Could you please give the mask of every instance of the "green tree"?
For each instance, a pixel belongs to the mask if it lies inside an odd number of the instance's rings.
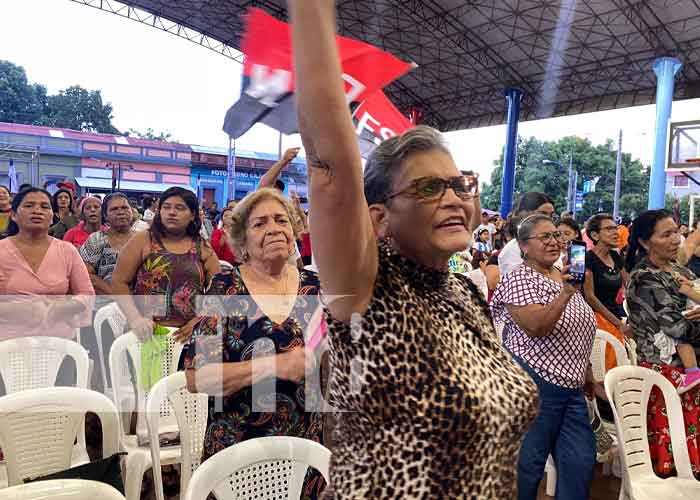
[[[77,85],[61,91],[56,95],[49,96],[47,111],[44,121],[45,125],[54,127],[67,128],[80,131],[119,134],[118,130],[112,125],[112,104],[103,104],[100,90],[89,91]]]
[[[153,129],[149,127],[146,132],[142,132],[136,129],[130,128],[125,134],[126,136],[156,141],[179,142],[172,138],[172,134],[169,132],[162,132],[156,133]]]
[[[46,109],[47,101],[46,87],[36,84],[29,84],[24,68],[7,61],[0,60],[0,122],[21,123],[35,125],[40,124]]]
[[[576,137],[565,137],[556,142],[540,141],[533,137],[527,139],[519,138],[516,168],[515,196],[528,191],[539,191],[548,194],[554,201],[556,211],[561,212],[565,210],[567,193],[569,158],[573,151],[573,167],[578,173],[578,190],[582,190],[584,181],[599,177],[595,192],[585,195],[583,208],[577,215],[577,220],[584,220],[599,211],[612,212],[616,164],[616,151],[612,140],[608,139],[605,144],[593,146],[588,140]],[[648,172],[638,160],[633,160],[629,154],[623,154],[620,212],[624,216],[633,216],[646,209],[648,194]],[[494,210],[500,209],[503,154],[500,157],[491,176],[491,184],[484,186],[482,200],[484,207]]]

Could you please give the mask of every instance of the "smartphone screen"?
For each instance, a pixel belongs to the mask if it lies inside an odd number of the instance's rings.
[[[569,247],[568,254],[569,274],[571,274],[576,282],[583,282],[585,275],[585,263],[587,247],[585,243],[580,241],[572,241]]]

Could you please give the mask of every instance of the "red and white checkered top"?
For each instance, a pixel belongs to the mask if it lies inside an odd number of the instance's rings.
[[[504,323],[503,336],[504,346],[513,354],[526,362],[541,377],[551,383],[562,387],[576,389],[583,386],[596,331],[596,321],[593,311],[579,292],[570,299],[564,312],[551,333],[544,337],[532,337],[523,331],[508,312],[507,305],[520,307],[535,304],[550,304],[562,290],[562,284],[552,280],[524,264],[503,278],[495,291],[491,305],[494,321]]]

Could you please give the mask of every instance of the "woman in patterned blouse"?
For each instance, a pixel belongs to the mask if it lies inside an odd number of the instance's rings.
[[[503,337],[505,346],[538,384],[540,399],[539,415],[528,431],[521,448],[518,466],[518,500],[535,500],[548,455],[553,455],[559,477],[556,494],[556,500],[588,500],[591,482],[593,478],[596,455],[594,435],[591,428],[583,389],[596,329],[595,316],[580,292],[580,285],[572,285],[570,275],[561,272],[554,266],[564,246],[562,234],[557,230],[550,217],[537,213],[523,220],[517,231],[517,239],[523,255],[524,263],[505,277],[498,286],[492,300],[492,306],[495,320],[504,323]]]
[[[306,359],[310,370],[315,365],[305,346],[303,334],[318,305],[319,283],[315,273],[297,269],[288,259],[295,251],[297,229],[293,219],[294,208],[276,189],[264,188],[251,193],[235,207],[229,235],[232,239],[242,262],[234,267],[232,271],[216,275],[208,289],[204,305],[208,317],[195,328],[193,339],[184,353],[188,388],[193,392],[202,391],[217,398],[211,400],[202,460],[232,445],[253,438],[269,436],[296,436],[320,442],[322,438],[321,417],[313,406],[318,397],[305,391]],[[309,474],[303,490],[303,498],[315,498],[323,488],[324,482],[318,473]]]

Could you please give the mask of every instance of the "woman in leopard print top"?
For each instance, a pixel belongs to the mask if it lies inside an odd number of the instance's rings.
[[[477,288],[464,277],[448,273],[449,257],[468,247],[478,185],[474,176],[460,174],[439,132],[420,126],[381,144],[367,162],[363,189],[361,158],[342,87],[334,30],[334,3],[330,0],[291,1],[300,123],[310,169],[311,232],[323,290],[329,302],[329,338],[331,366],[330,403],[338,409],[331,466],[331,491],[340,499],[406,499],[411,498],[490,499],[515,497],[515,463],[524,432],[536,414],[537,388],[528,375],[500,347],[485,304]]]

